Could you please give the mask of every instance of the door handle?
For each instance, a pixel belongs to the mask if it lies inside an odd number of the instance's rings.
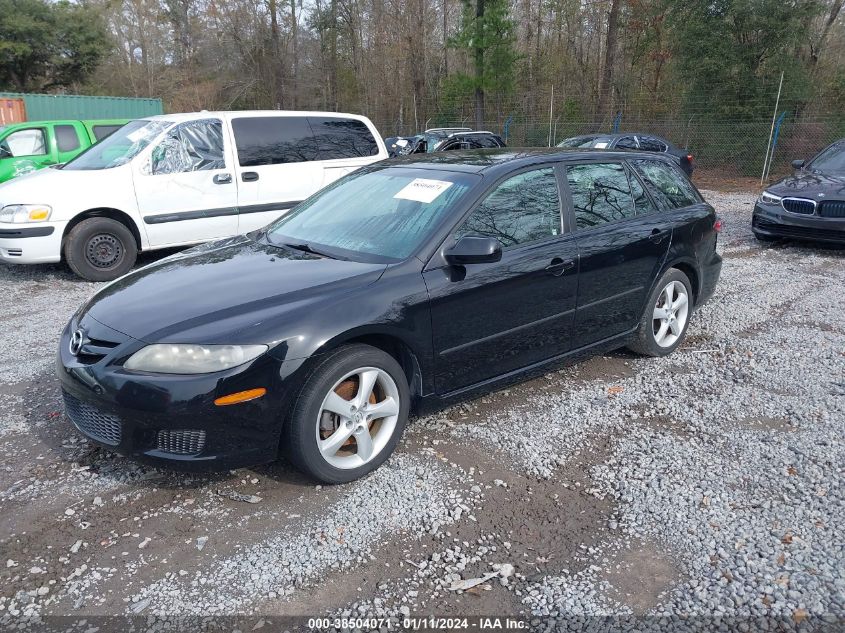
[[[652,231],[648,239],[656,244],[660,244],[668,235],[670,231],[662,231],[656,228],[652,230]]]
[[[575,267],[575,260],[568,260],[564,261],[563,259],[556,257],[551,262],[544,270],[554,276],[561,276],[566,271]]]
[[[259,180],[259,174],[256,172],[243,172],[241,176],[243,182],[253,182]]]
[[[227,173],[220,174],[216,174],[213,178],[214,184],[228,184],[232,182],[231,174]]]

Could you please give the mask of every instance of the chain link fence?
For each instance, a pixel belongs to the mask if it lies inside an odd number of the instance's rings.
[[[495,102],[488,106],[483,128],[500,134],[510,147],[547,147],[573,136],[598,132],[629,131],[656,134],[689,151],[695,158],[696,179],[761,179],[769,147],[771,166],[767,169],[769,181],[790,173],[792,160],[810,158],[833,141],[845,137],[845,114],[796,113],[796,105],[787,103],[780,107],[773,122],[774,96],[770,103],[742,104],[747,116],[718,118],[711,110],[703,109],[678,115],[665,114],[667,110],[683,111],[679,104],[651,104],[656,114],[635,114],[618,110],[611,120],[563,113],[572,102],[557,102],[547,96],[545,115],[529,114],[537,111],[536,105],[532,108],[514,98],[506,106]],[[432,127],[475,127],[474,108],[470,99],[461,103],[420,108],[414,116],[388,120],[371,117],[384,136],[411,135]]]

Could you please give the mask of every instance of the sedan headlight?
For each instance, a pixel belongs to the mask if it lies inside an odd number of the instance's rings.
[[[256,358],[269,348],[265,345],[204,345],[182,344],[155,344],[143,348],[134,354],[125,362],[124,367],[129,370],[171,374],[200,374],[217,372],[241,365]]]
[[[760,196],[759,201],[760,203],[767,204],[776,205],[780,203],[782,199],[782,197],[771,193],[764,190]]]
[[[11,223],[22,223],[47,221],[51,214],[52,208],[46,205],[15,204],[17,205],[7,205],[0,210],[0,222]]]

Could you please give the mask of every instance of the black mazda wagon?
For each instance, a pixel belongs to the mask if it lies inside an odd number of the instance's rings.
[[[67,415],[80,431],[96,442],[137,458],[197,467],[231,468],[274,460],[282,451],[311,476],[328,483],[351,481],[378,467],[392,452],[411,413],[533,373],[565,359],[624,346],[651,357],[669,354],[682,342],[695,309],[711,296],[722,266],[716,247],[719,220],[684,174],[667,158],[643,153],[573,150],[493,150],[409,156],[369,166],[331,184],[261,231],[196,247],[149,265],[106,286],[74,315],[61,336],[58,364]]]

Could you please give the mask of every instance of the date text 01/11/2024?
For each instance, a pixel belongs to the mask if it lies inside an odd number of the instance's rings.
[[[389,618],[309,618],[307,625],[310,630],[339,629],[389,629],[398,628],[413,631],[448,630],[524,630],[528,628],[528,622],[519,618],[507,617],[485,617],[479,616],[471,618],[461,617],[446,617],[428,616],[416,617],[406,616],[400,621]]]

